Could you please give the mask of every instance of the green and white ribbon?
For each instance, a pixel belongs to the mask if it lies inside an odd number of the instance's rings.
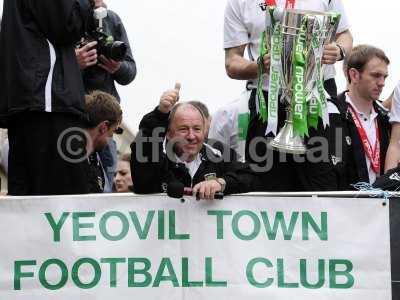
[[[308,134],[307,117],[307,108],[305,86],[306,58],[307,54],[306,43],[307,19],[306,17],[303,17],[298,35],[296,37],[295,45],[295,49],[293,57],[293,81],[292,86],[293,94],[291,104],[292,119],[293,123],[294,134],[297,136],[303,137]]]
[[[263,74],[265,73],[263,61],[263,57],[268,53],[268,50],[266,44],[266,31],[263,31],[261,35],[260,44],[260,50],[259,51],[260,55],[257,62],[258,66],[258,82],[256,94],[256,103],[257,111],[259,114],[260,119],[264,122],[268,121],[267,120],[267,112],[265,98],[263,92]]]
[[[264,122],[266,122],[268,118],[265,98],[263,92],[263,75],[266,71],[264,68],[263,59],[265,55],[269,52],[268,45],[271,45],[271,36],[276,22],[274,18],[274,12],[277,6],[268,6],[266,16],[266,31],[263,31],[260,38],[259,57],[257,62],[258,66],[258,81],[256,95],[256,108],[260,118]]]
[[[312,33],[311,45],[314,56],[315,69],[309,82],[309,86],[307,86],[307,90],[308,94],[307,96],[308,112],[308,127],[311,128],[312,127],[317,128],[320,116],[322,118],[325,126],[327,121],[329,124],[329,117],[327,114],[327,106],[325,92],[323,84],[323,72],[321,67],[321,63],[323,51],[322,34],[323,34],[321,20],[317,18],[313,21],[319,23],[314,27],[316,28]]]
[[[276,23],[273,31],[271,43],[271,60],[269,81],[268,98],[268,122],[266,130],[265,135],[272,133],[276,136],[278,124],[278,109],[279,93],[281,89],[282,67],[281,63],[282,45],[282,27],[280,23]]]

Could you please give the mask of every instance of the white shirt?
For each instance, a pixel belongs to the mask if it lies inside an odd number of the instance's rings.
[[[186,169],[187,168],[192,180],[202,162],[200,154],[197,154],[196,158],[193,161],[189,162],[182,161],[179,157],[176,156],[176,161],[185,165]]]
[[[353,103],[349,95],[346,92],[346,100],[352,107],[356,113],[366,133],[371,146],[374,151],[377,137],[377,129],[376,125],[378,114],[373,108],[371,114],[367,115],[359,111]],[[378,174],[373,171],[371,162],[366,153],[365,155],[366,163],[368,171],[369,177],[369,183],[374,183],[376,179]],[[385,159],[382,156],[381,159]]]
[[[392,101],[391,109],[390,114],[390,122],[396,122],[400,123],[400,81],[399,81],[396,86],[394,90],[394,95]]]
[[[211,139],[217,140],[228,146],[236,151],[238,155],[238,159],[243,162],[245,158],[245,148],[248,124],[249,122],[249,114],[248,101],[252,92],[247,90],[242,93],[240,97],[217,110],[212,116],[210,128],[208,137]]]
[[[265,29],[266,25],[265,18],[266,13],[260,7],[266,0],[228,0],[225,11],[224,28],[224,48],[230,48],[248,44],[248,53],[250,60],[256,61],[259,55],[259,46],[261,34]],[[338,34],[349,29],[349,23],[341,0],[332,0],[329,4],[329,0],[297,0],[295,4],[296,9],[310,10],[323,12],[330,11],[335,11],[341,14],[340,22],[337,31]],[[334,78],[335,74],[334,65],[327,65],[325,68],[324,79]],[[276,0],[278,8],[283,10],[286,0]],[[257,79],[249,80],[249,86],[253,88],[257,88]],[[264,74],[264,89],[268,90],[268,74]]]

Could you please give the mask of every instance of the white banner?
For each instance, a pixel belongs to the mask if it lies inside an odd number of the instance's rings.
[[[210,201],[180,200],[158,195],[141,196],[126,195],[20,198],[0,200],[0,300],[22,299],[37,300],[50,299],[97,299],[186,300],[207,299],[215,300],[256,299],[328,299],[391,300],[390,254],[388,205],[384,205],[381,199],[363,199],[302,197],[296,198],[270,198],[254,195],[231,196],[221,200]]]

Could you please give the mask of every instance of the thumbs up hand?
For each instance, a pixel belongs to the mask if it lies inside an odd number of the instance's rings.
[[[160,112],[164,113],[168,113],[170,112],[172,108],[179,99],[179,95],[181,87],[181,84],[177,82],[175,85],[174,89],[168,90],[164,92],[161,96],[159,106],[158,108]]]

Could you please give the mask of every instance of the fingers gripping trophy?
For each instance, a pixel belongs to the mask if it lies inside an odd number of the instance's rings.
[[[327,109],[327,97],[323,85],[323,68],[321,63],[324,44],[332,41],[335,37],[340,18],[340,14],[332,12],[328,13],[293,9],[286,9],[282,12],[277,11],[274,1],[268,0],[267,5],[266,16],[268,25],[262,37],[260,55],[270,52],[271,59],[267,107],[260,97],[262,82],[259,86],[258,93],[260,117],[268,123],[266,135],[272,132],[276,137],[271,141],[270,146],[279,151],[296,154],[303,154],[307,151],[304,142],[304,136],[308,136],[308,129],[312,127],[317,128],[320,117],[326,127],[329,123],[329,117]],[[285,124],[276,135],[278,124],[278,100],[285,104],[287,115]]]

